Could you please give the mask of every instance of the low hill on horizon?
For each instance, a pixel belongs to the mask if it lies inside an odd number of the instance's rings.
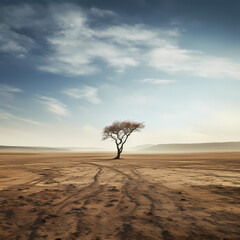
[[[175,144],[159,144],[144,148],[140,149],[141,152],[145,152],[150,153],[150,152],[159,153],[174,153],[195,152],[223,152],[240,151],[240,142],[211,142],[207,143],[195,143]]]
[[[48,151],[52,152],[59,151],[66,152],[70,151],[75,152],[99,152],[108,151],[107,149],[94,147],[54,147],[36,146],[14,146],[4,145],[0,145],[0,151],[38,151]],[[115,150],[114,148],[113,150]]]
[[[0,151],[3,150],[8,151],[6,150],[13,151],[42,151],[69,151],[69,149],[67,148],[58,148],[48,147],[32,146],[12,146],[4,145],[0,145]]]
[[[124,152],[129,153],[133,152],[140,153],[180,153],[203,152],[240,152],[240,142],[209,142],[207,143],[185,143],[163,144],[156,144],[158,145],[150,144],[139,145],[132,147],[128,147]],[[0,145],[0,151],[53,151],[51,152],[57,151],[62,152],[66,151],[81,152],[115,152],[115,147],[113,144],[112,148],[108,149],[97,147],[57,147],[30,146],[14,146]]]

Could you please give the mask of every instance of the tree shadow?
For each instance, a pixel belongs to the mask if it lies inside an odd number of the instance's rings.
[[[107,158],[105,159],[93,159],[91,160],[102,161],[113,161],[116,160],[114,161],[119,160],[123,160],[126,158],[118,158],[120,159],[112,158]]]

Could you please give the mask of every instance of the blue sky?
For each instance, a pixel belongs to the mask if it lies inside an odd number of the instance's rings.
[[[2,0],[0,11],[0,144],[10,145],[69,146],[75,147],[100,146],[111,146],[111,142],[101,142],[101,130],[115,120],[134,120],[144,122],[147,128],[129,139],[128,145],[186,142],[240,141],[240,104],[240,47],[239,43],[240,31],[239,1],[224,1],[220,0],[204,1],[179,1],[175,0],[155,1],[136,0],[130,1],[9,1]]]

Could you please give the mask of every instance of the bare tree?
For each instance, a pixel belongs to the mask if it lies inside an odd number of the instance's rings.
[[[126,142],[131,133],[140,131],[142,129],[145,127],[143,123],[131,121],[115,121],[110,125],[105,127],[103,131],[103,140],[105,140],[109,138],[112,138],[115,142],[117,149],[117,157],[116,155],[115,159],[120,159],[120,156],[123,150],[123,146]]]

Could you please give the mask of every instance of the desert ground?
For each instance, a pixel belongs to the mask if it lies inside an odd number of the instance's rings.
[[[240,240],[240,153],[170,154],[128,154],[122,155],[123,159],[112,161],[113,153],[74,153],[0,152],[0,239],[6,240],[14,239],[21,240],[29,239],[68,240],[72,239],[91,240],[119,239],[130,240],[160,240],[231,239]]]

